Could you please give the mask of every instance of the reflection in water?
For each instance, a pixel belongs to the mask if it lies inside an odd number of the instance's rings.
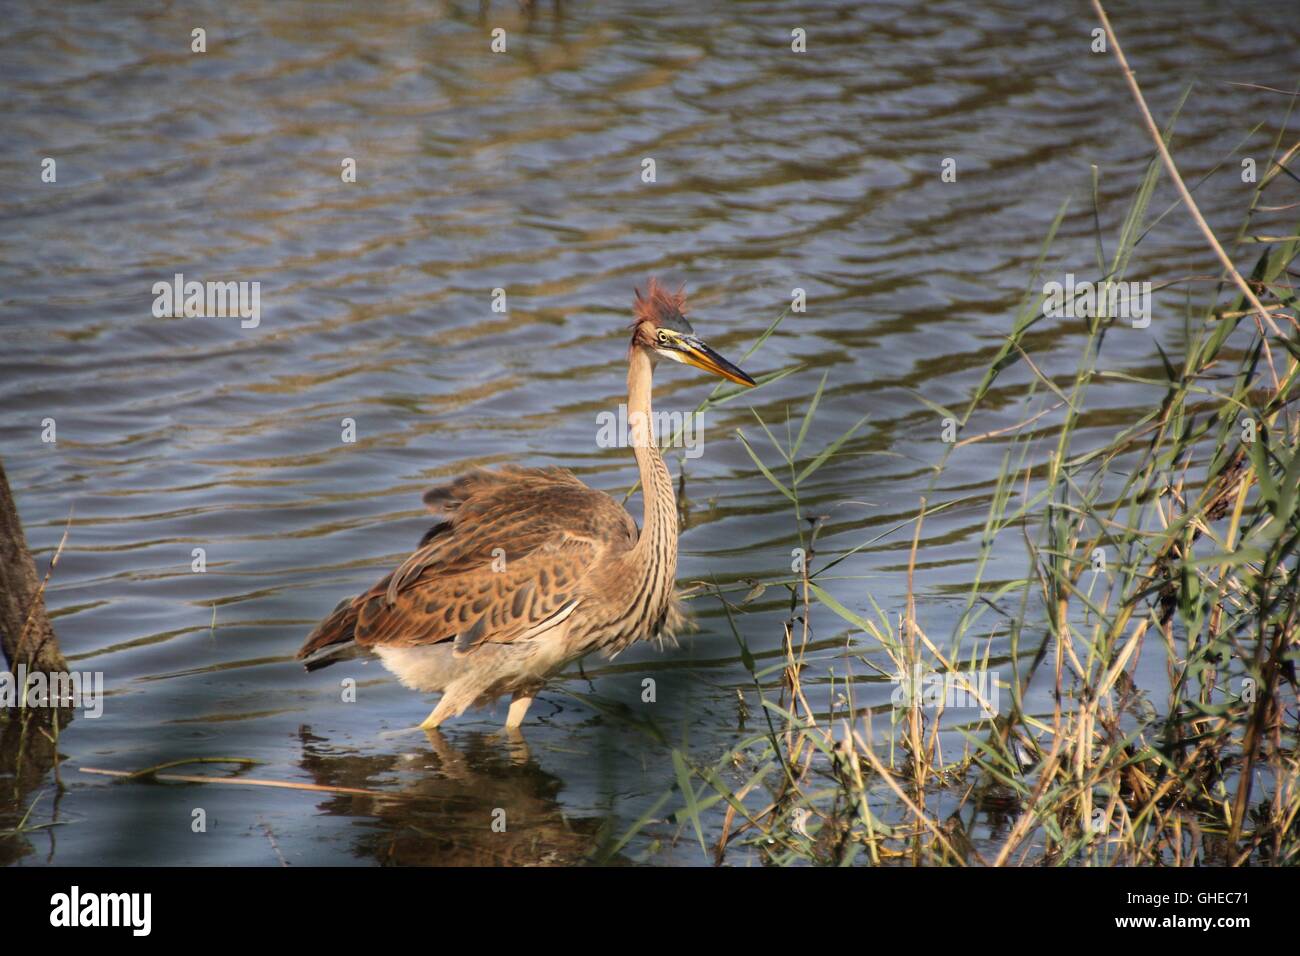
[[[376,797],[348,794],[332,797],[318,807],[325,813],[367,820],[355,839],[353,854],[387,865],[481,866],[488,865],[537,866],[577,864],[586,861],[596,844],[602,821],[592,818],[568,818],[557,800],[563,781],[543,771],[532,758],[523,738],[474,733],[464,735],[458,750],[436,730],[414,735],[419,739],[408,752],[397,754],[341,753],[303,727],[301,767],[320,785],[387,790],[389,795]]]
[[[59,806],[63,793],[63,783],[56,775],[58,759],[58,735],[67,728],[73,716],[72,710],[23,711],[0,708],[0,866],[11,864],[46,849],[52,859],[56,848],[56,829],[61,822]],[[34,812],[39,801],[46,803],[39,813]]]

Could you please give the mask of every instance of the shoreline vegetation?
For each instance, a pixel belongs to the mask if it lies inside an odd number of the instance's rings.
[[[894,620],[867,595],[829,584],[828,572],[857,549],[819,563],[815,543],[820,524],[800,502],[800,483],[853,435],[852,429],[809,462],[800,453],[822,390],[812,399],[793,440],[782,443],[760,419],[770,450],[737,435],[776,493],[785,497],[806,558],[801,576],[767,585],[790,590],[782,659],[758,663],[747,646],[743,608],[714,586],[754,685],[747,707],[754,729],[719,758],[701,762],[684,747],[672,752],[677,781],[658,803],[605,850],[611,856],[666,811],[676,828],[670,842],[694,840],[716,866],[755,858],[766,864],[1059,865],[1283,865],[1300,863],[1300,758],[1296,706],[1300,619],[1296,558],[1300,534],[1300,475],[1295,268],[1300,241],[1295,202],[1265,195],[1274,184],[1300,181],[1289,168],[1300,143],[1284,150],[1280,132],[1231,248],[1253,267],[1242,276],[1208,228],[1166,148],[1174,126],[1159,134],[1102,9],[1093,3],[1157,146],[1108,258],[1093,190],[1099,285],[1124,281],[1134,250],[1153,227],[1183,205],[1225,266],[1212,295],[1182,318],[1181,355],[1162,352],[1162,378],[1105,372],[1098,361],[1111,335],[1137,335],[1106,314],[1069,320],[1087,334],[1072,380],[1052,380],[1038,370],[1027,331],[1048,319],[1042,269],[1067,206],[1053,223],[1015,323],[963,412],[922,401],[962,431],[1002,371],[1020,362],[1035,376],[1020,424],[950,442],[912,521],[906,608]],[[1002,467],[984,524],[977,571],[952,635],[931,635],[916,597],[917,550],[925,517],[961,502],[939,500],[938,478],[961,447],[992,438],[1003,442]],[[1090,387],[1110,377],[1162,389],[1160,404],[1103,443],[1086,433],[1083,411]],[[901,686],[924,674],[940,692],[895,693],[888,740],[872,739],[872,709],[855,705],[853,667],[859,663]],[[848,625],[842,655],[810,661],[810,620],[821,608]],[[1023,548],[1028,566],[1018,581],[983,581],[989,555],[1007,540]],[[1174,178],[1181,200],[1152,219],[1149,208],[1161,172]],[[1135,677],[1143,656],[1164,660],[1165,688],[1140,687]],[[975,702],[965,723],[942,722],[955,688]],[[1034,713],[1025,702],[1030,683],[1052,703],[1049,713]],[[983,678],[1000,663],[1000,708]],[[991,660],[993,638],[1009,639],[1010,656]],[[815,685],[830,707],[811,706],[804,687]],[[893,675],[869,662],[867,651],[889,657]],[[958,754],[942,744],[957,732],[965,741]],[[1047,447],[1047,466],[1029,452]],[[869,615],[849,609],[870,602]]]

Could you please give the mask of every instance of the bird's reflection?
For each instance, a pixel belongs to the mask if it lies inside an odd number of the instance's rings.
[[[484,866],[527,866],[572,865],[586,862],[600,842],[601,819],[567,817],[557,800],[564,783],[538,766],[519,735],[458,733],[455,747],[437,730],[405,737],[396,753],[364,754],[340,752],[336,746],[303,728],[299,734],[303,751],[301,765],[319,785],[384,791],[383,795],[341,794],[329,798],[319,807],[324,813],[368,819],[370,825],[360,829],[352,852],[387,865]]]

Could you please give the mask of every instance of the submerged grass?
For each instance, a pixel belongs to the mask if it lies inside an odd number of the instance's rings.
[[[1300,347],[1291,280],[1300,246],[1296,228],[1262,228],[1256,214],[1295,208],[1261,202],[1272,183],[1300,180],[1287,168],[1300,144],[1280,156],[1280,133],[1270,165],[1254,192],[1233,252],[1264,244],[1244,285],[1225,273],[1209,302],[1184,316],[1180,356],[1160,351],[1164,376],[1156,380],[1101,370],[1099,360],[1116,316],[1069,320],[1084,339],[1072,379],[1056,382],[1038,370],[1026,332],[1044,320],[1041,272],[1066,207],[1056,217],[1014,326],[961,413],[927,403],[964,430],[1003,371],[1021,363],[1033,373],[1024,421],[949,443],[912,523],[905,610],[893,620],[867,594],[832,584],[826,572],[861,548],[819,562],[816,542],[822,519],[807,517],[800,493],[806,480],[851,440],[862,420],[813,456],[803,449],[826,379],[797,426],[786,422],[784,444],[762,418],[756,422],[777,457],[736,433],[758,470],[788,503],[803,558],[789,589],[781,660],[760,667],[748,647],[741,607],[714,588],[754,685],[741,712],[758,710],[757,728],[711,762],[674,749],[675,786],[615,845],[621,848],[665,806],[677,808],[670,819],[717,864],[756,857],[769,864],[1292,864],[1300,862],[1300,765],[1296,705],[1300,626],[1296,557],[1300,533],[1300,455],[1295,407]],[[914,596],[917,555],[924,520],[959,500],[940,501],[939,480],[951,458],[973,443],[996,440],[1005,446],[968,593],[944,648],[928,634]],[[1106,441],[1085,416],[1089,389],[1109,378],[1160,388],[1160,403]],[[1152,228],[1147,214],[1162,167],[1158,155],[1146,171],[1107,260],[1096,210],[1099,281],[1123,281],[1136,247]],[[854,703],[854,662],[913,690],[882,710]],[[832,663],[808,658],[812,618],[827,611],[850,625],[843,653]],[[1010,544],[1025,551],[1027,572],[1017,581],[985,582],[990,555]],[[1164,687],[1140,686],[1137,668],[1144,654],[1164,660]],[[961,723],[943,719],[954,690],[966,695],[978,717]],[[1010,680],[988,684],[995,638],[1001,642]],[[810,678],[829,705],[816,710],[804,692]],[[944,689],[932,696],[909,684],[908,676]],[[888,740],[874,739],[888,716]]]

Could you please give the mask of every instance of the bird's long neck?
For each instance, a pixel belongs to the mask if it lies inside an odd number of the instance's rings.
[[[651,403],[652,365],[649,355],[642,348],[634,347],[629,361],[628,382],[628,416],[634,453],[637,461],[643,493],[644,513],[641,534],[633,552],[639,559],[637,566],[654,571],[657,580],[645,583],[662,586],[665,580],[670,591],[675,575],[678,529],[676,500],[670,475],[655,443]]]

